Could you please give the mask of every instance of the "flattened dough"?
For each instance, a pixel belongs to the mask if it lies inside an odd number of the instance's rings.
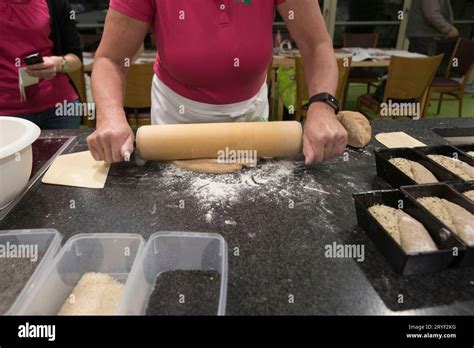
[[[93,188],[98,189],[104,187],[107,177],[110,165],[102,161],[96,161],[88,150],[84,152],[81,152],[63,155],[57,157],[42,179],[42,183],[86,188]]]
[[[241,170],[245,167],[251,166],[247,164],[235,163],[218,163],[217,159],[195,159],[193,160],[182,160],[172,161],[171,163],[177,166],[182,169],[198,173],[211,174],[225,174],[237,172]]]
[[[410,148],[426,146],[425,144],[410,136],[404,132],[392,132],[390,133],[380,133],[375,136],[376,140],[383,144],[388,148]]]

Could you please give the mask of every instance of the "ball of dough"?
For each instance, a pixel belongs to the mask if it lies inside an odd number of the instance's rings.
[[[346,111],[342,111],[336,116],[346,130],[348,134],[348,145],[358,148],[362,148],[368,145],[371,139],[372,135],[372,129],[368,120],[364,115],[358,112]]]

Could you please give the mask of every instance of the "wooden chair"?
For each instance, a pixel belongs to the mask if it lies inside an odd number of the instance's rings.
[[[390,63],[388,75],[382,103],[374,98],[372,94],[366,94],[358,97],[357,106],[357,110],[361,111],[366,108],[376,113],[380,119],[382,104],[387,105],[390,100],[402,103],[411,102],[420,103],[420,117],[425,114],[426,94],[441,61],[444,55],[439,55],[434,57],[413,58],[409,58],[393,56]],[[418,116],[416,115],[404,115],[407,116]]]
[[[303,102],[309,99],[309,95],[305,73],[304,60],[300,57],[295,57],[295,62],[296,92],[295,120],[300,121],[304,115],[305,117],[306,111]],[[341,104],[345,98],[346,88],[347,83],[350,69],[351,62],[351,58],[343,58],[337,60],[338,69],[339,73],[338,84],[336,95],[336,97]]]
[[[432,100],[438,100],[438,106],[437,113],[439,116],[445,93],[451,97],[449,101],[456,100],[459,102],[458,116],[462,117],[464,95],[464,91],[474,65],[474,41],[466,39],[460,38],[457,42],[445,74],[444,77],[435,77],[432,82],[428,93],[427,104]],[[440,93],[440,98],[432,99],[432,93]],[[450,76],[461,78],[460,82],[450,78]]]
[[[376,48],[378,44],[379,37],[379,33],[343,33],[343,47],[349,47],[372,48]]]
[[[130,116],[127,112],[127,119],[131,126],[147,125],[151,123],[149,116],[145,118],[139,117],[139,109],[148,109],[148,113],[151,106],[151,93],[153,76],[154,74],[153,69],[154,63],[146,63],[144,64],[132,64],[127,74],[124,103],[124,107],[127,111],[132,110],[133,114]]]
[[[377,48],[378,45],[379,33],[343,33],[343,47]],[[375,83],[379,82],[380,74],[373,70],[369,68],[352,68],[349,74],[349,83],[356,83],[367,84],[367,93],[370,93],[370,86],[376,87]]]
[[[75,90],[79,97],[81,103],[87,103],[87,97],[84,68],[82,65],[81,68],[75,71],[69,72],[67,74]],[[86,127],[91,128],[95,128],[95,122],[89,119],[88,112],[88,110],[83,110],[85,116],[83,116],[83,123]]]

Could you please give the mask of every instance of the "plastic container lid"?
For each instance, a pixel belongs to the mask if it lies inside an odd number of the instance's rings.
[[[32,229],[30,230],[13,230],[0,232],[0,244],[6,245],[6,243],[20,245],[37,245],[37,252],[43,255],[41,260],[17,297],[8,310],[4,314],[8,315],[17,314],[19,307],[24,301],[26,297],[30,294],[41,280],[44,275],[45,270],[49,267],[54,257],[57,253],[60,247],[62,236],[56,229]]]
[[[145,243],[142,237],[137,234],[109,233],[101,233],[97,234],[78,234],[69,239],[51,263],[38,284],[25,300],[17,314],[28,315],[56,315],[74,288],[85,273],[96,272],[107,274],[125,285],[125,290],[130,282],[130,274],[136,261],[140,258]]]
[[[218,309],[216,309],[216,315],[225,315],[227,288],[228,268],[227,245],[223,237],[217,234],[186,232],[159,232],[152,235],[147,243],[140,259],[135,266],[130,277],[130,283],[126,290],[118,310],[119,314],[138,315],[145,314],[149,299],[159,275],[164,272],[180,270],[184,271],[197,270],[218,272],[221,279]]]

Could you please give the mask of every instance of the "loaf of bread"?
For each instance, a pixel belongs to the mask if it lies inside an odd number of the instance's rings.
[[[421,204],[442,222],[454,232],[467,244],[474,247],[474,215],[462,207],[449,201],[448,200],[436,197],[423,197],[416,200]]]
[[[470,191],[466,191],[465,190],[464,195],[467,197],[471,200],[474,201],[474,190],[468,190]]]
[[[372,135],[372,129],[370,124],[367,118],[362,114],[358,112],[348,111],[340,111],[337,116],[338,119],[346,130],[348,134],[348,145],[358,148],[362,148],[368,145],[371,139]]]
[[[438,183],[438,179],[427,169],[422,165],[417,162],[413,161],[403,158],[392,158],[388,161],[396,166],[396,167],[418,184]]]
[[[414,253],[432,251],[438,250],[436,246],[428,232],[421,223],[401,210],[384,205],[375,205],[369,208],[369,211],[402,248],[406,253]]]
[[[440,155],[428,155],[428,157],[442,166],[459,177],[466,181],[474,180],[474,167],[471,166],[463,161],[446,156]]]

